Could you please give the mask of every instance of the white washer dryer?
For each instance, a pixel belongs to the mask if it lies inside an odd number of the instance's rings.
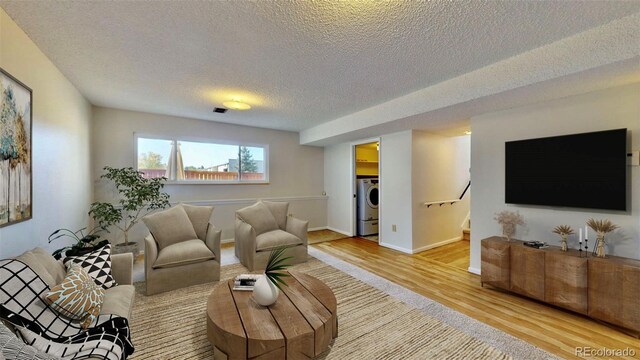
[[[369,179],[357,179],[357,234],[360,236],[364,236],[373,235],[378,233],[378,209],[379,199],[378,178],[373,178]]]

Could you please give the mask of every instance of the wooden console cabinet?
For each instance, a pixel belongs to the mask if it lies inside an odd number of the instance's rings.
[[[553,246],[543,249],[537,249],[524,246],[523,241],[513,240],[509,242],[501,237],[491,237],[481,241],[481,279],[482,283],[523,295],[603,321],[628,329],[637,337],[640,333],[640,260],[609,256],[605,258],[590,257],[580,257],[578,250],[561,251],[559,247]]]

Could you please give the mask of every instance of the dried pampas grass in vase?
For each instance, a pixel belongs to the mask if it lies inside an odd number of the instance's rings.
[[[605,220],[596,220],[592,218],[587,221],[587,225],[596,232],[597,236],[597,240],[595,249],[595,253],[597,257],[603,258],[606,256],[604,247],[605,243],[605,237],[606,233],[613,231],[619,227],[607,219]]]
[[[571,226],[567,225],[559,225],[554,228],[552,232],[560,235],[561,237],[561,241],[562,251],[567,251],[568,249],[567,244],[567,240],[569,235],[574,234],[574,231]]]
[[[506,211],[506,210],[499,213],[494,214],[496,215],[494,219],[502,226],[502,232],[505,237],[507,241],[511,241],[512,236],[515,234],[517,225],[525,225],[524,220],[522,216],[518,212]]]

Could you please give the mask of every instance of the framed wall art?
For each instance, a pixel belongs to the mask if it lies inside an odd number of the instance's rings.
[[[32,90],[0,67],[0,227],[6,226],[31,219],[32,215]]]

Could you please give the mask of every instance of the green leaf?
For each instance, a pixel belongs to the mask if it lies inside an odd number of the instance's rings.
[[[269,270],[271,271],[269,271],[270,273],[274,272],[284,270],[290,266],[288,265],[280,265],[282,266],[275,267]]]
[[[278,276],[289,276],[287,272],[283,272],[281,271],[285,269],[279,269],[275,270],[272,270],[266,273],[266,274],[270,274]]]
[[[69,249],[67,248],[69,247],[64,247],[66,248],[63,248],[56,250],[52,253],[52,256],[57,260],[61,258],[62,251],[63,252]]]
[[[290,275],[282,274],[272,274],[270,277],[286,285],[286,283],[281,279],[288,276]]]
[[[282,286],[288,286],[285,282],[280,279],[271,279],[270,281],[277,287],[281,290],[283,290]]]
[[[276,274],[271,273],[273,274],[267,274],[268,279],[279,289],[282,290],[282,287],[279,285],[281,284],[285,286],[289,286]]]
[[[99,235],[87,235],[81,240],[85,243],[90,243],[94,241],[100,237]]]
[[[273,248],[269,256],[267,264],[265,269],[265,273],[269,280],[280,289],[280,284],[287,286],[286,282],[285,282],[280,278],[284,277],[289,276],[287,273],[279,272],[291,266],[285,262],[292,258],[291,256],[284,256],[286,253],[287,247],[283,246]]]
[[[269,270],[264,272],[273,272],[285,270],[291,266],[288,264],[280,264],[282,265],[272,266]]]
[[[287,267],[291,266],[289,264],[285,264],[285,260],[286,261],[293,258],[294,257],[291,256],[287,257],[280,259],[276,261],[272,264],[271,268],[278,266],[283,266]]]

